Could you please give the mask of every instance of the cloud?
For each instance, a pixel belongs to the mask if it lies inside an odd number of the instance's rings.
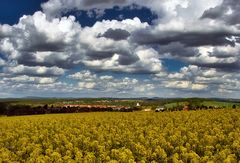
[[[78,85],[79,88],[82,89],[92,89],[97,85],[93,82],[79,82]]]
[[[238,72],[240,69],[240,55],[239,57],[240,51],[240,44],[238,43],[237,42],[235,47],[228,46],[218,47],[200,47],[198,48],[199,52],[199,54],[191,57],[186,58],[186,60],[192,64],[193,64],[197,65],[201,67],[216,68],[222,71],[231,72]]]
[[[7,73],[18,75],[22,75],[37,76],[41,76],[45,77],[50,76],[58,76],[63,75],[65,70],[57,67],[51,67],[51,68],[40,66],[36,66],[32,67],[21,65],[16,65],[18,66],[8,67],[4,67],[4,72]]]
[[[91,61],[83,61],[86,66],[92,68],[96,70],[109,70],[118,72],[137,73],[157,74],[159,74],[164,73],[164,69],[161,60],[159,60],[158,54],[155,50],[151,48],[149,49],[145,49],[145,47],[140,47],[134,51],[133,54],[139,59],[135,62],[130,64],[125,64],[121,63],[122,59],[123,59],[121,54],[115,54],[110,58],[101,60]],[[130,57],[126,57],[126,60],[131,59]]]
[[[75,80],[79,81],[77,85],[77,89],[83,90],[86,89],[94,91],[114,92],[119,93],[124,93],[128,90],[131,94],[137,92],[145,93],[146,92],[154,89],[156,87],[148,81],[149,82],[141,82],[137,79],[128,77],[124,77],[118,78],[120,77],[114,77],[110,75],[99,75],[95,74],[88,70],[82,70],[82,71],[69,75],[68,78],[71,78]]]
[[[171,59],[171,57],[175,58],[179,58],[179,59],[192,56],[197,55],[199,54],[199,50],[197,48],[193,47],[185,47],[183,44],[174,42],[166,45],[159,45],[155,46],[156,50],[162,55],[159,57],[164,58],[165,58],[166,55],[166,58],[170,57]]]
[[[111,9],[117,6],[121,8],[129,6],[141,8],[142,7],[147,7],[153,12],[158,15],[159,18],[163,18],[163,20],[167,20],[173,17],[175,17],[181,14],[181,16],[185,16],[191,19],[193,18],[199,18],[202,13],[207,9],[211,7],[215,7],[217,5],[221,3],[221,0],[214,0],[210,1],[202,0],[197,1],[193,0],[177,0],[173,1],[165,0],[161,0],[160,4],[158,0],[145,1],[147,0],[104,0],[100,1],[86,0],[71,0],[73,1],[65,0],[50,0],[41,5],[44,12],[48,15],[52,17],[74,10],[92,11],[97,9],[101,14],[107,9]],[[185,12],[184,13],[185,9],[192,13],[191,16]]]
[[[113,5],[114,3],[114,5],[118,4],[122,4],[128,2],[125,0],[106,0],[100,1],[90,0],[86,0],[82,2],[84,4],[82,5],[89,6],[101,6],[102,4],[106,4]]]
[[[51,67],[56,66],[67,69],[70,69],[75,66],[74,61],[76,58],[74,60],[74,56],[71,56],[71,53],[63,52],[50,52],[52,51],[44,52],[40,52],[36,51],[38,52],[24,53],[24,52],[16,58],[16,59],[20,65],[21,64],[28,66],[37,66],[35,65],[42,66]]]
[[[100,13],[100,15],[102,15],[106,9],[111,9],[116,6],[123,7],[130,6],[134,4],[138,4],[138,1],[132,0],[104,0],[100,1],[88,0],[74,0],[70,1],[64,0],[59,1],[57,0],[51,0],[41,5],[44,12],[48,14],[46,15],[53,16],[58,16],[64,13],[66,13],[73,10],[77,10],[82,11],[80,10],[87,11],[88,11],[90,17],[92,16],[92,12]]]
[[[234,25],[240,24],[240,3],[235,0],[223,0],[223,2],[219,5],[215,7],[209,9],[205,11],[201,17],[201,19],[209,18],[210,19],[217,19],[221,21],[225,21],[227,24]]]
[[[11,27],[12,32],[11,37],[4,38],[0,47],[0,51],[8,54],[8,58],[15,61],[19,64],[31,67],[37,66],[48,67],[57,67],[66,69],[70,69],[73,67],[83,65],[88,66],[90,62],[96,63],[97,62],[105,62],[110,58],[115,59],[117,58],[118,67],[123,67],[130,66],[138,62],[139,58],[134,52],[136,47],[126,40],[122,38],[119,40],[120,35],[119,32],[121,33],[121,37],[135,30],[144,28],[148,26],[148,23],[143,23],[137,18],[120,21],[112,20],[114,21],[107,21],[98,22],[92,27],[81,28],[81,25],[76,22],[73,16],[58,18],[56,18],[49,20],[43,12],[37,12],[32,16],[24,16],[20,19],[19,23]],[[111,70],[113,65],[105,65],[103,70]],[[135,68],[129,72],[138,71],[136,65]],[[126,71],[119,68],[115,68],[119,71]],[[105,37],[99,37],[99,35],[107,36]],[[111,38],[105,38],[107,37],[113,37]],[[109,35],[111,32],[112,36]],[[100,71],[101,67],[99,67]]]
[[[233,46],[235,45],[235,41],[227,39],[229,37],[236,36],[240,36],[239,32],[235,33],[229,30],[225,29],[221,29],[211,28],[213,29],[207,31],[201,30],[197,31],[193,28],[188,31],[184,30],[179,31],[165,30],[151,29],[151,28],[147,30],[141,30],[134,32],[132,37],[133,41],[138,43],[141,44],[152,44],[167,45],[171,43],[180,43],[187,47],[195,47],[208,45],[210,46],[225,45],[229,45]]]
[[[16,41],[18,44],[17,48],[21,50],[22,51],[31,51],[29,52],[38,51],[63,51],[65,46],[64,45],[72,43],[72,42],[81,28],[78,23],[75,23],[75,17],[72,16],[59,18],[61,19],[56,18],[52,20],[47,20],[46,16],[44,13],[40,12],[36,12],[33,16],[23,16],[20,20],[18,24],[13,26],[14,33],[14,37],[20,39],[19,42],[17,39]],[[22,41],[20,44],[20,40]],[[24,38],[24,40],[21,39]]]
[[[1,39],[2,38],[7,37],[11,35],[12,30],[10,25],[5,24],[1,25],[0,23],[0,41]]]
[[[128,31],[120,29],[116,29],[114,30],[110,28],[110,29],[107,30],[101,37],[109,38],[114,40],[116,41],[123,40],[127,39],[130,35],[130,33]]]
[[[93,73],[88,70],[84,70],[80,72],[77,72],[77,73],[67,76],[72,79],[86,81],[88,82],[97,80],[97,78],[96,74],[91,74]]]
[[[151,61],[142,60],[146,58],[140,55],[140,47],[127,40],[120,40],[116,41],[112,39],[104,37],[99,37],[99,35],[103,35],[109,32],[109,30],[115,32],[124,31],[130,33],[136,30],[145,28],[150,25],[146,23],[142,23],[137,17],[133,19],[128,19],[121,21],[115,21],[117,20],[110,21],[106,21],[98,22],[92,27],[87,27],[82,30],[81,41],[83,48],[87,47],[85,53],[86,55],[84,59],[79,62],[90,68],[97,70],[106,70],[123,72],[134,73],[145,72],[152,73],[159,72],[160,68],[156,71],[157,70],[148,70],[154,66],[152,65],[157,65],[161,68],[161,62],[156,58],[158,58],[157,54],[150,56]],[[151,58],[155,58],[155,62]],[[151,50],[151,52],[155,50]]]
[[[143,23],[137,18],[127,19],[120,21],[115,20],[98,22],[92,27],[81,28],[81,25],[76,22],[73,16],[68,17],[48,19],[44,13],[40,12],[36,12],[33,16],[23,16],[17,25],[11,26],[12,35],[2,40],[2,46],[0,46],[0,50],[7,54],[7,59],[14,63],[4,68],[5,72],[17,75],[44,76],[59,76],[63,75],[66,69],[71,69],[76,66],[84,65],[91,69],[102,71],[108,70],[108,71],[132,73],[155,73],[160,74],[164,72],[161,61],[158,58],[158,54],[154,49],[146,47],[140,47],[123,38],[119,39],[120,34],[125,37],[133,31],[145,28],[150,25]],[[104,37],[99,37],[99,35],[106,36]],[[49,28],[46,30],[46,26]]]
[[[43,11],[49,15],[60,15],[61,13],[65,13],[72,10],[86,10],[97,9],[104,10],[110,8],[117,5],[122,6],[122,5],[124,6],[127,4],[129,4],[128,0],[104,0],[100,1],[88,0],[76,0],[70,1],[64,0],[58,1],[60,0],[51,0],[47,2],[42,4]]]
[[[107,75],[103,75],[105,76],[100,76],[100,79],[105,81],[109,81],[114,79],[113,76]]]
[[[195,65],[189,65],[189,66],[181,68],[180,72],[172,73],[168,74],[165,81],[161,81],[165,86],[169,88],[178,90],[179,93],[181,89],[184,93],[184,91],[199,92],[214,96],[222,96],[226,97],[227,93],[230,97],[231,96],[230,92],[231,93],[235,95],[239,94],[235,91],[239,89],[239,77],[240,77],[237,72],[229,72],[227,73],[222,71],[218,71],[218,69],[214,68],[199,67]],[[221,94],[224,92],[225,90],[225,94]]]
[[[75,22],[75,18],[72,16],[67,17],[57,18],[50,20],[47,19],[45,14],[41,12],[37,12],[30,16],[24,16],[20,18],[19,23],[8,27],[11,33],[5,31],[6,35],[1,41],[0,49],[9,59],[14,60],[21,64],[28,66],[46,66],[50,67],[55,66],[66,68],[74,66],[73,61],[77,58],[76,55],[75,46],[78,41],[79,34],[81,30],[81,26]]]
[[[56,78],[48,77],[35,77],[24,75],[20,75],[22,76],[10,77],[11,78],[7,77],[3,78],[3,81],[8,81],[18,83],[33,84],[49,84],[54,83],[56,82]]]
[[[202,90],[207,88],[207,85],[203,84],[195,83],[193,83],[189,81],[173,81],[166,83],[166,87],[169,88],[185,89],[189,89],[195,91],[201,90],[202,92]]]
[[[4,66],[6,64],[4,60],[0,58],[0,67]]]

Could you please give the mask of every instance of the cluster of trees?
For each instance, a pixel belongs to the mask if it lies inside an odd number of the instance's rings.
[[[35,107],[28,105],[12,105],[4,103],[0,103],[1,113],[2,114],[9,116],[18,115],[30,115],[41,114],[60,113],[68,113],[87,112],[104,112],[106,111],[111,112],[115,111],[116,112],[130,112],[139,110],[139,108],[135,107],[117,107],[117,108],[109,106],[107,107],[83,107],[77,106],[73,107],[67,106],[68,107],[62,106],[52,106],[54,105],[48,106],[47,104],[43,106],[33,106]]]
[[[125,114],[120,113],[112,114],[107,112],[103,113],[85,114],[69,114],[17,117],[4,117],[0,118],[0,162],[90,162],[143,162],[235,162],[240,161],[240,134],[239,130],[240,126],[240,110],[206,110],[194,112],[165,112],[161,114],[138,112],[134,114],[129,113]]]
[[[201,104],[189,103],[187,103],[183,105],[177,105],[170,107],[166,108],[166,110],[170,111],[174,111],[189,110],[200,110],[215,109],[226,109],[226,106],[217,106],[213,105],[215,106],[212,105],[208,106]],[[238,108],[237,107],[234,103],[231,108],[234,109]]]

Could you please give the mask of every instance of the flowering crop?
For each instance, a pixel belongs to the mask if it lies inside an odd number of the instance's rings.
[[[237,162],[240,158],[240,110],[205,110],[207,111],[172,112],[154,113],[156,112],[111,113],[113,112],[91,113],[61,114],[13,117],[0,117],[0,162],[84,162],[88,163],[95,162],[158,162],[205,162],[209,161],[216,162]]]

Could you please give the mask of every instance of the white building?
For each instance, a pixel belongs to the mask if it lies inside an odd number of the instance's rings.
[[[166,109],[163,107],[159,107],[155,109],[155,112],[162,112]]]

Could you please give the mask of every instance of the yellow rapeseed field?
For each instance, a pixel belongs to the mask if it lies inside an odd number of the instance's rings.
[[[227,162],[238,162],[240,159],[240,110],[230,110],[185,111],[157,113],[153,112],[113,113],[115,112],[89,113],[27,116],[15,117],[0,117],[0,162],[84,162],[88,163],[109,162],[115,163],[116,162],[184,162]]]

